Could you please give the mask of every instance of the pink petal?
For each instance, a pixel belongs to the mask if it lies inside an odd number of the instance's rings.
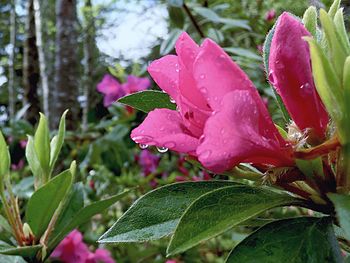
[[[176,52],[179,58],[185,67],[186,67],[189,72],[192,72],[192,69],[194,61],[199,51],[199,47],[186,32],[183,32],[178,39],[175,46]]]
[[[297,19],[285,12],[279,18],[271,44],[269,60],[269,79],[279,93],[291,116],[300,129],[312,128],[322,139],[329,121],[328,115],[316,91],[313,80],[310,57],[309,48],[307,42],[302,39],[303,36],[310,36],[310,34],[301,23]]]
[[[207,100],[212,109],[216,110],[220,109],[222,99],[230,92],[236,90],[245,90],[252,89],[254,86],[247,76],[232,60],[224,51],[223,49],[210,39],[206,39],[200,48],[200,51],[194,63],[193,70],[193,74],[198,88]]]
[[[133,93],[145,90],[150,87],[150,80],[147,78],[141,78],[131,75],[130,74],[127,78],[127,85],[126,89],[130,92],[128,93]]]
[[[97,89],[100,93],[104,94],[104,106],[107,107],[109,106],[115,101],[121,97],[125,95],[125,92],[122,85],[118,82],[115,78],[108,74],[106,74],[103,78],[101,82],[97,84]]]
[[[165,109],[157,109],[148,113],[148,114],[143,123],[133,130],[131,134],[131,138],[137,143],[157,146],[158,147],[165,147],[172,150],[184,153],[194,154],[198,144],[198,139],[193,136],[184,126],[180,114],[176,111]]]
[[[168,55],[152,62],[148,67],[148,71],[154,80],[160,88],[171,96],[175,100],[177,99],[179,91],[178,84],[179,86],[179,68],[178,57],[174,55]]]
[[[288,166],[294,163],[291,157],[291,149],[279,134],[260,98],[256,98],[254,90],[237,90],[226,95],[222,102],[222,109],[210,117],[205,125],[204,134],[204,139],[197,149],[198,160],[206,167],[215,172],[222,172],[230,169],[241,162],[249,162],[259,164],[268,164],[282,166]]]

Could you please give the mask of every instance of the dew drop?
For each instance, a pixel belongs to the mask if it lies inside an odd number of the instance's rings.
[[[164,145],[165,148],[169,149],[170,148],[174,148],[176,145],[176,143],[171,141],[170,142],[166,142]]]
[[[146,149],[149,147],[147,146],[149,145],[140,143],[139,146],[141,149]]]
[[[211,150],[205,150],[204,152],[200,154],[200,157],[205,159],[209,158],[212,152]]]
[[[172,103],[176,103],[175,99],[174,99],[170,97],[170,102]]]
[[[204,135],[201,135],[199,139],[199,143],[202,143],[204,141],[205,137]]]
[[[160,153],[164,153],[168,151],[168,148],[164,147],[157,147],[157,149]]]
[[[202,74],[198,77],[200,77],[200,79],[205,79],[205,74]]]

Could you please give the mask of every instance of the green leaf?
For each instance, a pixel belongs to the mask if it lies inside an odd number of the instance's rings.
[[[38,157],[36,153],[34,144],[34,140],[32,136],[28,136],[28,140],[27,142],[25,154],[30,168],[34,176],[35,180],[35,185],[37,186],[41,184],[42,180],[42,170]]]
[[[350,196],[348,195],[334,194],[328,194],[328,196],[334,204],[338,219],[341,227],[346,235],[348,240],[350,240],[350,220],[349,222],[350,214]]]
[[[34,145],[35,151],[43,172],[43,178],[44,182],[46,182],[49,171],[50,159],[50,137],[47,119],[44,115],[40,113],[40,118],[38,126],[34,136]]]
[[[127,190],[126,191],[103,200],[92,203],[83,208],[79,210],[65,226],[59,233],[50,240],[48,246],[49,250],[53,249],[68,233],[82,224],[88,221],[95,215],[102,212],[109,207],[127,195],[131,191]]]
[[[52,235],[54,237],[60,233],[72,220],[84,206],[84,192],[82,183],[78,183],[73,186],[73,189],[69,195],[66,202],[65,203],[62,212],[58,218],[58,219],[55,225]]]
[[[340,8],[337,12],[334,18],[334,24],[338,35],[342,44],[346,51],[347,55],[350,55],[350,44],[346,29],[345,27],[343,13],[343,8]]]
[[[3,135],[1,131],[0,132],[0,183],[2,184],[5,177],[8,176],[9,176],[10,163],[11,163],[9,151],[5,140]]]
[[[172,30],[171,31],[168,35],[168,38],[164,40],[161,44],[160,49],[160,55],[166,55],[173,50],[176,42],[182,32],[182,30],[176,28]]]
[[[169,5],[176,7],[182,7],[183,3],[183,0],[169,0],[167,1]]]
[[[318,37],[317,36],[316,34],[317,30],[317,11],[315,6],[310,6],[305,12],[303,16],[303,23],[308,31],[309,31],[314,38]]]
[[[332,227],[331,220],[326,217],[320,218],[302,217],[276,221],[265,225],[249,236],[236,246],[231,252],[226,263],[238,263],[236,262],[253,263],[259,262],[278,263],[285,262],[292,263],[319,263],[323,262],[332,263],[339,263],[344,262],[342,258],[338,244]]]
[[[339,39],[339,37],[336,32],[335,26],[333,22],[327,13],[322,9],[320,11],[320,20],[326,37],[330,55],[331,61],[337,74],[339,79],[342,79],[343,68],[346,56],[346,53],[344,52],[344,48],[342,44]]]
[[[327,59],[318,43],[313,38],[305,37],[309,44],[312,64],[312,70],[315,83],[318,93],[328,112],[332,117],[335,122],[339,125],[342,118],[343,106],[343,96],[341,88],[341,84],[338,78],[337,78],[334,70],[328,59]],[[344,138],[344,134],[340,134],[341,139]]]
[[[0,262],[3,263],[27,263],[23,258],[18,256],[14,256],[0,255]]]
[[[2,245],[1,243],[0,248],[0,254],[7,255],[15,255],[23,257],[34,257],[36,254],[42,247],[41,245],[30,246],[20,247],[15,247],[7,245]]]
[[[323,170],[323,166],[322,159],[323,158],[319,157],[312,160],[308,160],[296,159],[296,164],[297,166],[303,174],[310,178],[313,178],[314,176],[318,176],[322,177],[324,175]]]
[[[170,96],[165,93],[160,91],[148,90],[147,91],[143,91],[131,94],[120,99],[117,101],[119,102],[137,109],[146,113],[147,113],[157,108],[165,108],[175,110],[176,108],[176,104],[170,102]]]
[[[182,216],[169,245],[167,251],[168,255],[173,255],[184,251],[200,243],[200,242],[216,236],[243,222],[256,216],[260,213],[272,208],[285,205],[290,205],[298,201],[289,195],[277,193],[267,189],[242,185],[240,186],[231,186],[218,189],[203,195],[191,204]]]
[[[263,60],[262,59],[262,57],[261,57],[252,51],[248,49],[241,48],[227,47],[229,48],[224,48],[224,50],[230,53],[232,53],[236,55],[259,61]]]
[[[269,32],[266,37],[263,48],[263,58],[265,69],[266,74],[268,75],[270,71],[269,70],[269,61],[270,49],[273,37],[275,30],[276,23],[271,30]],[[285,123],[289,123],[291,119],[289,114],[280,96],[272,86],[271,84],[270,86],[271,88],[275,97],[277,104],[282,113],[283,118]]]
[[[339,9],[340,8],[340,4],[341,0],[334,0],[334,1],[331,6],[328,12],[328,15],[331,16],[329,17],[333,19],[334,18],[336,13]]]
[[[55,211],[59,204],[66,194],[72,183],[72,176],[70,170],[66,170],[51,180],[36,191],[29,200],[27,205],[26,214],[27,223],[29,224],[34,234],[37,239],[44,233]]]
[[[184,27],[185,20],[185,16],[183,11],[182,8],[175,7],[173,6],[169,6],[168,9],[169,16],[170,20],[174,27],[181,29]]]
[[[58,157],[60,152],[63,145],[65,134],[66,127],[65,122],[66,115],[68,111],[67,109],[63,114],[60,121],[59,125],[58,134],[52,138],[50,145],[51,152],[50,155],[50,171],[52,172],[53,169]]]
[[[150,192],[138,199],[118,221],[100,238],[99,242],[104,243],[131,242],[139,242],[158,239],[171,234],[174,230],[182,214],[189,205],[196,199],[202,195],[212,190],[231,185],[235,185],[235,183],[227,181],[212,181],[208,182],[195,182],[177,183],[158,188]]]

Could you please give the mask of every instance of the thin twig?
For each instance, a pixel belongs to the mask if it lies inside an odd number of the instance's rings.
[[[186,5],[184,1],[183,6],[183,7],[186,13],[189,17],[191,21],[201,37],[204,38],[205,36],[197,22],[191,12],[187,5]]]

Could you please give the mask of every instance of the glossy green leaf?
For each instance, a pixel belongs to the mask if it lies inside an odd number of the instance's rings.
[[[170,102],[170,96],[165,93],[160,91],[148,90],[149,91],[144,91],[131,94],[120,99],[117,101],[119,102],[137,109],[139,110],[147,113],[157,108],[165,108],[175,110],[176,108],[176,104]]]
[[[0,262],[3,263],[27,263],[23,258],[18,256],[14,256],[0,255]]]
[[[40,164],[43,171],[43,178],[44,182],[46,182],[49,171],[50,155],[50,134],[46,117],[42,114],[40,112],[40,118],[38,126],[34,136],[34,145],[36,154]]]
[[[68,110],[66,110],[63,114],[60,121],[59,125],[58,134],[55,136],[53,138],[50,143],[50,151],[51,149],[50,158],[50,171],[52,171],[56,162],[60,152],[63,145],[65,134],[66,127],[65,122],[66,115],[68,112]]]
[[[9,175],[10,163],[11,163],[9,151],[5,140],[3,135],[1,131],[0,132],[0,183],[2,183],[5,177]]]
[[[51,218],[59,204],[66,194],[72,183],[72,176],[70,170],[66,170],[51,180],[36,191],[29,200],[27,205],[26,212],[26,218],[27,222],[30,226],[36,238],[39,238],[45,231],[51,219]]]
[[[100,238],[99,242],[104,243],[133,242],[139,242],[158,239],[171,234],[174,230],[182,214],[189,205],[196,199],[202,195],[212,190],[231,185],[235,185],[235,183],[227,181],[212,181],[208,182],[195,182],[177,183],[158,188],[150,192],[138,199],[118,221]]]
[[[177,28],[176,28],[172,30],[171,30],[169,34],[168,33],[168,38],[164,40],[161,44],[160,49],[160,55],[166,55],[172,51],[174,49],[176,41],[182,32],[183,31]]]
[[[297,159],[295,160],[296,162],[297,167],[301,170],[303,174],[310,178],[312,178],[315,176],[323,176],[323,166],[322,159],[323,158],[319,157],[312,160],[307,160]]]
[[[297,200],[288,195],[277,193],[268,189],[242,185],[240,186],[230,186],[211,191],[200,197],[190,205],[180,219],[167,250],[168,255],[173,255],[184,251],[198,244],[203,241],[216,236],[243,222],[256,216],[260,213],[272,208],[280,206],[295,204]]]
[[[330,219],[325,217],[322,218],[302,217],[276,221],[268,224],[262,227],[245,239],[234,248],[227,259],[226,263],[236,263],[240,262],[249,263],[265,262],[272,263],[279,263],[283,262],[294,263],[342,263],[343,261]]]
[[[303,16],[303,23],[306,28],[311,34],[314,38],[316,38],[317,26],[317,11],[315,6],[310,6],[305,12]]]
[[[266,74],[268,75],[269,73],[269,61],[270,49],[273,37],[275,30],[276,23],[271,30],[269,32],[266,37],[263,48],[263,58],[265,69]],[[285,123],[289,123],[291,119],[289,114],[280,96],[272,86],[271,84],[270,86],[271,88],[275,97],[277,104],[282,113],[283,118]]]
[[[350,44],[349,39],[345,26],[343,14],[343,8],[340,8],[337,12],[334,18],[334,24],[341,42],[342,42],[344,48],[345,48],[347,55],[350,55]]]
[[[36,153],[34,144],[34,140],[32,136],[28,136],[28,137],[25,154],[26,156],[27,161],[32,172],[35,178],[36,183],[40,183],[41,182],[42,174],[42,170],[38,157]]]
[[[335,26],[333,22],[327,13],[322,9],[320,11],[320,21],[324,31],[326,37],[332,64],[339,79],[342,79],[343,68],[346,56],[346,53],[344,52],[344,48],[339,40],[339,38],[336,32]]]
[[[90,204],[76,212],[74,216],[66,224],[62,230],[49,240],[49,244],[48,246],[49,250],[53,249],[68,233],[82,224],[88,221],[95,215],[102,212],[109,207],[127,195],[130,191],[128,190],[121,193],[100,201],[95,202]]]
[[[7,255],[15,255],[23,257],[34,257],[36,254],[42,247],[41,245],[30,246],[22,247],[15,247],[7,245],[0,245],[0,254]]]
[[[350,240],[350,220],[349,222],[350,216],[350,197],[349,195],[335,194],[328,194],[328,196],[334,204],[337,216],[341,227],[346,235],[348,240]]]

